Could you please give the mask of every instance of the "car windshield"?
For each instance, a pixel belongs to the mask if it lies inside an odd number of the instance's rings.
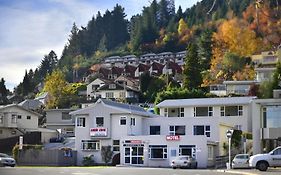
[[[6,154],[0,153],[0,157],[10,157],[10,156]]]
[[[179,157],[176,159],[181,160],[188,160],[188,157]]]

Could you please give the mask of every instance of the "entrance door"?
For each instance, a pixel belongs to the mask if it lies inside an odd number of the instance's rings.
[[[125,164],[140,165],[144,163],[143,160],[143,146],[132,146],[130,147],[125,147]]]

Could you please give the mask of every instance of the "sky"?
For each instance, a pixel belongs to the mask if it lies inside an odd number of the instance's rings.
[[[0,0],[0,78],[4,78],[6,82],[6,87],[12,91],[23,79],[25,70],[35,69],[40,65],[41,59],[53,49],[60,59],[60,57],[64,46],[67,42],[73,22],[75,22],[78,27],[86,26],[89,20],[99,11],[103,14],[108,8],[110,12],[117,3],[125,8],[128,20],[133,15],[141,13],[143,6],[148,6],[152,0]],[[200,0],[175,0],[176,9],[180,5],[184,11],[185,9],[190,7]]]

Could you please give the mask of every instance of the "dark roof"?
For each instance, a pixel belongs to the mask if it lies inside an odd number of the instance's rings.
[[[139,70],[139,72],[144,72],[149,70],[150,66],[140,63],[138,66]]]
[[[117,74],[118,76],[122,74],[124,71],[124,69],[119,67],[113,66],[111,69],[111,74]]]
[[[154,62],[151,64],[152,70],[157,70],[158,72],[158,73],[162,74],[162,70],[163,72],[164,65],[161,64],[156,62]]]
[[[168,69],[172,69],[173,73],[182,73],[182,70],[181,66],[174,62],[170,61],[168,62],[167,63],[167,67]]]

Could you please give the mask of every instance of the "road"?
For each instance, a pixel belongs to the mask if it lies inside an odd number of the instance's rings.
[[[0,167],[0,175],[65,175],[122,175],[235,175],[239,174],[250,175],[257,175],[261,174],[280,175],[281,173],[281,169],[270,169],[266,172],[260,172],[256,170],[232,170],[228,171],[222,170],[214,170],[202,169],[204,170],[196,169],[198,170],[190,169],[177,169],[175,170],[167,168],[153,168],[119,167],[17,167],[13,168],[7,167]]]

